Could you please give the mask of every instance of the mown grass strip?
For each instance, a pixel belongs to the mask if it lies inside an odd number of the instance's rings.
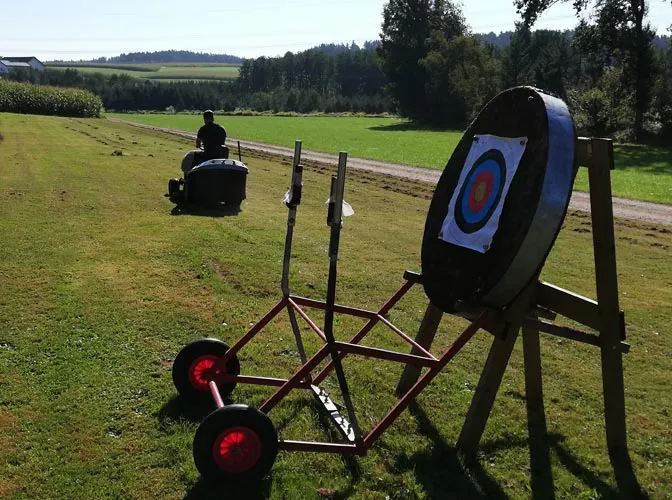
[[[421,129],[407,121],[394,118],[327,117],[221,116],[217,119],[223,124],[230,136],[280,145],[291,144],[295,138],[302,137],[312,150],[332,153],[344,148],[348,150],[352,156],[416,166],[443,169],[461,136],[462,132]],[[615,146],[615,161],[616,169],[612,174],[613,192],[614,196],[668,204],[672,204],[672,150],[653,146],[624,144]],[[203,120],[197,115],[136,114],[111,114],[120,118],[158,126],[195,132]],[[581,170],[574,188],[581,191],[588,191],[587,174]]]

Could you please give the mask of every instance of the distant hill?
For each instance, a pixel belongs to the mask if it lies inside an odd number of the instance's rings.
[[[219,63],[240,65],[244,61],[241,57],[225,54],[216,54],[179,50],[166,50],[168,51],[123,53],[119,56],[109,57],[102,57],[86,61],[82,60],[77,62],[84,63],[112,64],[117,63],[129,64],[156,63]],[[354,42],[350,44],[321,44],[310,49],[322,52],[331,55],[336,55],[348,52],[364,50],[374,50],[381,45],[380,40],[365,41],[361,47]],[[481,41],[499,47],[509,46],[514,31],[505,31],[498,34],[492,32],[475,34]],[[661,36],[656,35],[653,41],[655,47],[662,50],[667,49],[670,45],[670,37],[665,35]],[[565,35],[570,39],[574,36],[573,30],[564,30]],[[54,62],[67,62],[65,61],[50,61]]]
[[[242,63],[243,59],[236,56],[224,54],[215,54],[189,51],[179,50],[166,50],[168,51],[122,53],[121,55],[113,57],[102,57],[86,61],[82,60],[77,62],[85,63],[122,63],[126,64],[131,63],[219,63],[234,64],[238,65]],[[63,61],[53,61],[56,62],[65,62]]]
[[[665,49],[669,47],[670,45],[670,38],[671,37],[663,35],[665,36],[656,36],[653,41],[654,46],[659,49]]]
[[[321,44],[308,50],[316,50],[331,55],[337,55],[343,53],[363,50],[367,51],[370,50],[374,50],[381,45],[380,40],[374,40],[370,41],[365,41],[362,47],[358,46],[354,41],[350,44]]]
[[[484,34],[475,34],[481,41],[498,47],[505,47],[510,45],[511,36],[515,33],[512,31],[506,31],[498,34],[491,32]],[[663,50],[668,48],[670,44],[670,37],[665,35],[661,36],[656,35],[653,40],[654,47]],[[574,30],[565,30],[564,32],[569,39],[573,38],[574,34]]]
[[[474,35],[483,42],[499,47],[505,47],[510,45],[511,36],[513,35],[513,31],[508,31],[504,32],[500,32],[498,35],[493,32],[485,34],[478,33]]]
[[[161,63],[220,63],[240,65],[244,61],[241,57],[225,54],[217,54],[179,50],[169,50],[165,51],[123,53],[119,56],[109,57],[102,57],[89,60],[75,61],[81,63],[104,64],[138,64]],[[355,43],[347,44],[322,44],[307,50],[316,50],[331,55],[336,55],[347,52],[365,50],[373,50],[380,46],[380,40],[365,41],[362,47]],[[71,61],[56,60],[49,63],[55,63],[76,62]]]

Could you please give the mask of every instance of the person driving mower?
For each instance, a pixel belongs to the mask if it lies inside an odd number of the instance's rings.
[[[205,161],[213,159],[224,159],[228,158],[228,148],[224,145],[227,137],[226,130],[214,121],[214,112],[210,110],[206,110],[203,114],[204,125],[198,130],[196,141],[196,147],[200,148],[189,152],[183,157],[181,168],[185,177],[190,170],[195,166]]]

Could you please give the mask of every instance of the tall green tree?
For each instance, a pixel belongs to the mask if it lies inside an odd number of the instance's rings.
[[[505,50],[505,55],[502,62],[502,78],[504,87],[510,87],[518,85],[532,85],[554,93],[565,98],[567,93],[567,76],[569,72],[571,53],[570,43],[566,34],[560,31],[542,30],[532,31],[524,24],[518,23],[515,31],[511,38],[510,46]]]
[[[486,46],[473,36],[459,36],[448,40],[438,31],[434,31],[428,43],[429,51],[426,57],[421,60],[421,65],[427,71],[428,79],[425,90],[428,106],[425,119],[432,124],[457,128],[463,128],[474,115],[499,89],[499,67]]]
[[[427,86],[430,81],[429,66],[422,62],[430,51],[430,39],[435,32],[448,41],[466,33],[467,29],[464,17],[458,5],[450,0],[390,0],[384,7],[381,40],[379,51],[382,61],[382,67],[388,82],[388,89],[403,116],[422,121],[426,121],[433,115],[430,101],[427,95]]]
[[[660,71],[658,80],[655,91],[654,104],[654,108],[657,119],[661,126],[660,136],[665,143],[669,145],[672,144],[672,44],[665,51],[660,53],[659,58]]]
[[[652,91],[655,80],[655,69],[652,42],[655,33],[646,19],[649,3],[645,0],[572,0],[578,14],[591,8],[594,13],[592,24],[582,23],[581,28],[590,35],[596,45],[606,48],[607,63],[612,65],[615,61],[623,66],[624,83],[632,88],[634,96],[633,108],[634,116],[633,128],[636,137],[642,137],[644,116],[651,102]],[[556,3],[570,0],[513,0],[527,27],[533,25],[541,13]]]

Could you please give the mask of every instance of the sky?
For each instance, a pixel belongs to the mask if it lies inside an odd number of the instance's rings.
[[[236,55],[241,57],[276,56],[289,51],[296,52],[324,43],[362,43],[379,37],[384,0],[262,0],[187,2],[183,0],[117,0],[113,2],[89,0],[0,0],[0,10],[3,14],[0,26],[0,56],[35,56],[44,61],[90,59],[123,53],[174,49]],[[517,16],[512,0],[462,0],[465,17],[473,32],[496,32],[512,30]],[[578,22],[570,3],[554,5],[538,21],[535,28],[570,29]],[[672,6],[669,0],[650,0],[650,20],[660,34],[668,34],[667,29],[672,23]]]

